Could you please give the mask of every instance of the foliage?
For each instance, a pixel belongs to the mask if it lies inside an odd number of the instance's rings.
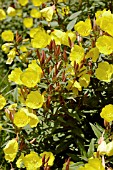
[[[0,109],[1,111],[0,126],[1,139],[0,144],[0,164],[2,169],[25,169],[32,170],[45,169],[80,170],[89,169],[93,170],[98,168],[103,170],[112,165],[113,147],[112,136],[113,106],[112,95],[113,53],[113,33],[112,31],[113,15],[110,10],[104,9],[107,5],[112,10],[112,1],[102,1],[92,0],[88,1],[76,0],[43,0],[39,1],[35,0],[15,0],[11,2],[0,1],[1,8],[0,15],[1,29],[0,27],[1,38],[0,42],[2,51],[0,52],[2,57],[0,61],[2,70],[1,82]],[[98,9],[103,8],[103,10]],[[104,118],[104,127],[103,125]]]

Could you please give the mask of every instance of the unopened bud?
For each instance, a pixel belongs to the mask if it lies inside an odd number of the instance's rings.
[[[18,43],[22,41],[22,36],[19,36],[16,41]]]
[[[48,45],[49,51],[52,51],[52,41],[51,39],[49,46]]]
[[[40,55],[38,48],[36,51],[39,61],[40,61],[41,56]]]
[[[48,63],[52,58],[52,56],[49,56],[46,60],[45,64],[46,63]]]
[[[54,49],[54,52],[56,47],[55,41],[54,39],[52,42],[52,49]]]
[[[62,81],[65,82],[66,80],[65,70],[64,72],[63,70],[62,77]]]
[[[46,56],[45,51],[42,51],[42,53],[40,63],[43,64],[45,63],[45,60]]]
[[[67,59],[66,48],[64,48],[63,55],[64,61],[67,62]]]
[[[97,29],[96,21],[94,17],[93,22],[93,30],[96,31]]]

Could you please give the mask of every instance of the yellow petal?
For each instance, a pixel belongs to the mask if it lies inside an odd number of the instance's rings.
[[[31,91],[28,95],[26,101],[26,106],[33,109],[37,109],[41,107],[42,107],[44,101],[44,97],[37,91]]]
[[[15,112],[14,119],[14,124],[18,127],[22,127],[26,126],[29,122],[30,120],[27,114],[28,110],[24,108],[21,108],[16,114]]]
[[[113,105],[111,104],[107,105],[102,109],[102,110],[100,114],[101,117],[108,122],[109,122],[113,121]]]
[[[4,97],[1,95],[0,96],[0,109],[1,111],[6,104],[6,101]]]
[[[13,41],[14,39],[14,35],[12,31],[10,30],[4,30],[6,31],[2,32],[1,36],[4,41]]]

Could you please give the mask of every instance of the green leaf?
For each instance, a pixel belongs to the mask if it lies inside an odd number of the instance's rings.
[[[89,158],[93,155],[94,151],[94,144],[95,140],[96,139],[92,138],[89,146],[87,154],[88,158]]]
[[[97,138],[99,139],[102,135],[99,129],[91,123],[90,124],[92,129]]]
[[[73,20],[74,19],[81,14],[82,11],[80,11],[73,13],[69,18],[69,20]]]
[[[71,30],[74,26],[77,20],[77,18],[74,19],[70,22],[69,23],[67,26],[67,30]]]

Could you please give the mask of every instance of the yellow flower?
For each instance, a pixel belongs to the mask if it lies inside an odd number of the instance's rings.
[[[99,52],[104,54],[107,55],[111,54],[113,51],[113,38],[109,36],[104,35],[102,36],[97,39],[96,46],[99,50]]]
[[[112,15],[110,10],[106,11],[105,9],[102,11],[97,11],[96,16],[96,23],[99,27],[100,26],[101,29],[106,32],[112,36],[113,36],[113,28],[112,30],[113,26],[113,13]]]
[[[85,164],[85,166],[81,166],[81,167],[77,169],[79,170],[105,170],[100,159],[98,158],[91,158],[93,159],[89,159],[88,163]]]
[[[35,35],[34,33],[34,36],[32,40],[31,39],[31,43],[33,48],[43,48],[47,46],[50,42],[50,37],[45,31],[43,28],[40,28],[38,31],[38,33],[37,31]]]
[[[86,19],[85,22],[81,21],[76,24],[75,23],[74,29],[82,36],[86,36],[90,35],[91,30],[92,28],[91,27],[91,23],[90,19]]]
[[[47,164],[50,166],[52,166],[54,162],[55,157],[54,156],[52,152],[46,152],[46,151],[40,154],[41,157],[45,156],[45,162],[49,163]],[[48,160],[49,161],[47,161],[47,160]]]
[[[39,6],[43,4],[41,3],[44,3],[48,0],[32,0],[32,2],[34,6]]]
[[[37,31],[38,32],[40,29],[40,27],[36,28],[31,28],[30,31],[30,37],[33,38]]]
[[[15,82],[17,84],[21,85],[22,83],[21,79],[20,81],[20,76],[22,73],[21,69],[20,68],[16,68],[12,71],[11,72],[11,73],[8,77],[9,80]]]
[[[61,43],[65,45],[69,46],[69,37],[70,39],[73,43],[76,39],[76,34],[75,33],[71,31],[68,31],[64,33],[61,38]]]
[[[83,47],[82,47],[78,45],[74,45],[72,49],[71,48],[70,59],[72,61],[76,61],[76,63],[80,64],[81,62],[84,58],[84,51]]]
[[[8,54],[7,53],[8,58],[6,62],[6,64],[11,64],[13,61],[16,55],[16,49],[14,48],[10,50]]]
[[[29,115],[30,120],[29,124],[31,128],[36,127],[39,122],[39,120],[37,116],[35,114],[31,113],[27,113],[28,117]]]
[[[88,87],[88,86],[90,82],[90,75],[88,74],[83,74],[79,79],[80,86],[85,87],[85,88]]]
[[[27,49],[25,45],[21,45],[23,46],[20,46],[20,50],[23,52],[27,52]]]
[[[11,16],[12,17],[16,15],[16,11],[15,8],[11,7],[8,7],[7,12],[8,16]]]
[[[71,90],[72,90],[74,98],[75,97],[78,95],[79,91],[81,91],[82,89],[82,87],[79,82],[73,80],[69,80],[68,83],[68,85],[66,87],[68,91]]]
[[[21,153],[21,155],[16,162],[16,166],[19,168],[25,168],[23,161],[24,157],[24,153]]]
[[[30,154],[26,155],[23,159],[24,164],[27,169],[28,170],[37,170],[37,168],[41,167],[42,163],[42,160],[41,159],[36,152],[32,151],[31,150]]]
[[[14,161],[15,158],[18,151],[18,144],[16,140],[17,139],[13,139],[9,141],[3,150],[5,154],[5,159],[10,162]]]
[[[64,32],[60,30],[54,29],[54,31],[52,31],[50,37],[51,35],[51,40],[55,40],[56,45],[61,45],[62,41],[62,37],[65,37],[65,32]]]
[[[6,20],[6,14],[4,10],[2,9],[0,9],[0,21],[4,20],[5,18]]]
[[[26,101],[26,106],[33,109],[38,109],[38,108],[42,107],[44,100],[44,96],[42,95],[37,91],[31,91],[28,95]]]
[[[23,21],[24,26],[27,28],[31,28],[33,25],[33,18],[24,18]]]
[[[55,7],[56,6],[49,6],[51,7],[47,7],[41,10],[40,12],[43,18],[44,17],[46,20],[47,22],[48,20],[48,22],[52,20],[53,15]]]
[[[86,55],[85,58],[92,58],[92,61],[95,62],[96,62],[99,56],[99,51],[97,47],[95,47],[91,49],[90,50]]]
[[[112,141],[108,143],[106,147],[106,155],[109,156],[113,156],[113,141]]]
[[[108,63],[109,62],[102,62],[98,64],[98,67],[95,72],[95,75],[98,79],[102,81],[109,82],[111,81],[111,77],[113,73],[113,65]]]
[[[64,6],[66,7],[62,7],[62,14],[63,16],[68,15],[70,10],[69,7],[70,6]]]
[[[22,9],[16,9],[16,15],[20,17],[22,16]]]
[[[14,39],[14,35],[12,31],[10,30],[6,30],[2,32],[1,36],[4,41],[13,41]]]
[[[39,12],[38,10],[34,8],[30,11],[30,15],[34,18],[40,18],[41,16],[40,10]]]
[[[70,89],[71,91],[74,83],[74,81],[72,80],[68,80],[68,84],[67,84],[66,88],[69,92]]]
[[[70,39],[73,43],[76,39],[76,34],[74,32],[70,31],[64,32],[60,30],[54,29],[54,31],[52,31],[50,37],[51,35],[51,40],[55,40],[56,45],[60,45],[63,44],[69,46],[69,37]]]
[[[42,73],[42,69],[40,67],[36,62],[36,60],[32,60],[32,63],[28,65],[28,68],[26,69],[25,70],[22,74],[21,72],[20,78],[21,82],[26,86],[30,88],[36,86],[38,82],[39,84],[41,77]]]
[[[37,72],[30,68],[28,68],[20,75],[20,79],[24,85],[30,88],[36,86],[39,81],[40,83],[40,76],[41,75],[37,74]]]
[[[0,96],[0,109],[1,111],[6,104],[6,101],[4,97],[1,95]]]
[[[30,68],[37,72],[40,76],[41,78],[42,71],[41,67],[36,63],[36,60],[32,60],[31,64],[28,65],[28,68]]]
[[[16,114],[15,112],[14,119],[14,124],[18,127],[23,127],[27,125],[29,123],[30,119],[28,115],[27,116],[28,110],[24,108],[21,108]]]
[[[82,89],[82,88],[79,82],[77,81],[75,81],[72,87],[75,88],[77,88],[80,92]]]
[[[21,4],[19,5],[25,6],[28,2],[28,0],[19,0],[17,1]]]
[[[4,10],[2,9],[0,9],[0,21],[4,20],[5,18],[6,20],[6,14]]]
[[[67,162],[63,164],[63,166],[62,170],[66,170],[66,166]],[[71,161],[69,163],[69,169],[71,170],[70,164],[71,165],[73,165],[75,163]],[[73,168],[72,167],[72,169],[73,169]]]
[[[109,104],[105,106],[102,110],[100,114],[100,116],[108,122],[109,122],[113,121],[113,105],[111,104]]]
[[[12,45],[14,44],[11,43],[6,43],[2,45],[2,50],[7,54],[9,52],[11,44]]]
[[[11,111],[16,109],[17,107],[17,103],[12,103],[14,104],[9,105],[8,109]]]

